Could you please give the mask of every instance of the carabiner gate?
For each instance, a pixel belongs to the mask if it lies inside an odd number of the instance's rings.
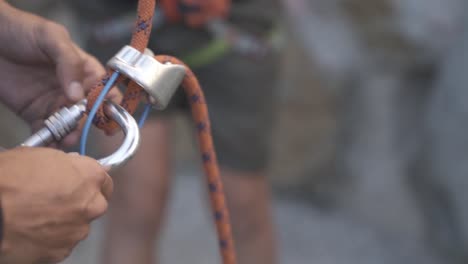
[[[65,107],[50,116],[45,122],[45,126],[23,142],[20,146],[25,147],[37,147],[46,146],[55,141],[60,141],[77,127],[79,122],[86,112],[87,100],[83,100],[78,103],[70,107]],[[122,165],[134,156],[140,144],[140,133],[137,122],[125,109],[111,101],[104,102],[104,110],[107,116],[119,125],[125,136],[122,144],[114,153],[97,161],[102,165],[113,169]]]

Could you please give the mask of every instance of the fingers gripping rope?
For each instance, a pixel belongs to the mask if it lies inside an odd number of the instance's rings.
[[[155,57],[160,63],[170,63],[182,65],[186,68],[186,75],[182,83],[185,92],[188,100],[191,106],[193,119],[195,123],[197,131],[197,136],[207,182],[213,216],[215,221],[221,255],[223,264],[236,264],[237,260],[231,228],[229,212],[227,208],[224,191],[213,143],[207,105],[206,104],[203,92],[196,77],[190,69],[181,61],[173,57],[160,55]],[[138,7],[138,17],[133,34],[131,42],[131,46],[137,49],[142,53],[147,46],[150,35],[155,6],[155,0],[139,0]],[[91,91],[88,95],[88,103],[87,108],[88,114],[91,110],[96,111],[96,115],[93,121],[95,125],[111,134],[117,127],[117,125],[109,121],[104,114],[102,107],[94,106],[98,98],[109,81],[111,76],[116,79],[116,83],[122,83],[127,80],[123,76],[117,77],[118,73],[114,74],[110,69],[107,74]],[[121,104],[130,114],[134,113],[144,93],[141,87],[134,82],[130,81],[125,92],[123,100]]]

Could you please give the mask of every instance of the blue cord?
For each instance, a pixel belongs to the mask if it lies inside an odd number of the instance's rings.
[[[102,91],[98,97],[89,114],[83,129],[80,141],[80,154],[85,156],[86,152],[86,145],[88,138],[89,132],[91,128],[93,120],[98,110],[100,105],[101,105],[105,98],[105,97],[113,86],[119,76],[119,72],[114,72],[106,84]]]
[[[144,111],[141,116],[138,124],[141,129],[143,127],[146,120],[147,119],[150,112],[152,108],[152,105],[148,103],[145,107]]]

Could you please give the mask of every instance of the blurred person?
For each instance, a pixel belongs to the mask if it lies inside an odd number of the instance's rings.
[[[0,264],[56,263],[67,257],[75,246],[88,235],[90,223],[104,213],[113,188],[112,180],[103,168],[93,159],[46,148],[18,148],[10,150],[5,150],[0,153],[0,195],[1,199],[0,236],[1,245],[0,256]],[[60,106],[76,102],[84,98],[85,92],[97,82],[104,70],[97,60],[77,47],[71,39],[64,27],[45,19],[17,9],[4,1],[0,1],[0,77],[2,81],[0,85],[0,100],[15,113],[36,129],[43,125],[43,121]],[[78,129],[63,140],[63,146],[76,143],[79,133]]]
[[[206,30],[211,19],[223,19],[232,25],[263,40],[268,38],[278,22],[278,7],[276,1],[264,0],[234,1],[230,4],[228,0],[196,1],[157,1],[168,19],[164,25],[154,28],[149,47],[157,54],[169,54],[180,58],[193,68],[205,92],[211,118],[213,135],[224,182],[228,206],[230,210],[239,263],[272,264],[276,262],[276,248],[271,209],[270,192],[265,173],[268,160],[270,134],[275,110],[275,88],[279,66],[278,54],[274,52],[254,58],[240,55]],[[188,104],[178,92],[168,110],[154,114],[141,131],[144,142],[135,158],[115,176],[117,190],[112,205],[105,242],[104,263],[114,264],[127,263],[153,264],[154,246],[164,218],[170,184],[171,168],[171,138],[173,131],[171,117],[176,110],[188,111]],[[71,3],[82,19],[81,25],[91,28],[106,24],[116,16],[134,16],[136,1],[90,1],[75,1]],[[94,38],[89,36],[86,48],[104,62],[128,42],[128,33],[108,43],[101,34]],[[177,10],[181,6],[190,11],[182,12]],[[103,33],[114,27],[103,27]],[[207,129],[202,126],[195,129]]]

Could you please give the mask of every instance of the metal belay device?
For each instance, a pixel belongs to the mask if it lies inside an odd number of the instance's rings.
[[[173,95],[181,83],[186,73],[185,66],[166,63],[164,64],[155,59],[152,51],[147,48],[143,54],[133,47],[127,45],[122,48],[107,64],[109,68],[119,72],[139,85],[144,89],[148,96],[148,100],[150,101],[154,108],[161,110],[167,107]]]
[[[185,69],[182,65],[162,64],[153,57],[153,53],[147,49],[144,54],[129,46],[126,46],[109,61],[108,66],[113,70],[124,75],[131,80],[139,84],[146,92],[148,96],[148,101],[157,109],[164,109],[181,83],[185,75]],[[22,143],[21,147],[41,147],[60,141],[77,128],[80,121],[86,114],[88,101],[85,99],[76,104],[69,107],[65,107],[50,116],[45,122],[45,126]],[[124,138],[120,147],[111,155],[98,160],[100,164],[111,169],[118,167],[122,165],[134,156],[140,144],[140,132],[139,127],[134,117],[121,106],[111,101],[105,101],[103,106],[104,112],[108,118],[118,124],[124,134]]]

